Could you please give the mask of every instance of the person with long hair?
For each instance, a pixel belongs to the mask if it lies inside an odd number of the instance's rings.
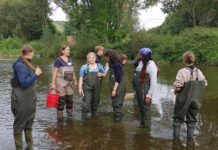
[[[81,117],[82,121],[86,121],[87,119],[87,113],[91,112],[92,117],[95,117],[100,100],[101,82],[102,79],[101,79],[104,75],[105,72],[103,67],[100,63],[96,63],[96,57],[95,53],[91,52],[90,51],[87,55],[87,64],[84,64],[80,69],[79,88],[79,93],[82,97],[83,95],[82,108],[82,113]]]
[[[154,97],[155,93],[155,89],[157,85],[157,75],[158,71],[157,67],[155,63],[152,59],[152,52],[150,48],[141,48],[138,55],[138,60],[139,62],[142,61],[142,65],[138,80],[136,92],[137,98],[137,103],[139,107],[140,113],[140,125],[147,128],[149,130],[150,130],[151,118],[151,108],[152,98]]]
[[[202,103],[203,96],[204,94],[206,84],[207,86],[207,81],[204,76],[200,69],[195,66],[195,55],[190,51],[186,51],[183,55],[183,62],[185,66],[185,67],[179,70],[176,76],[176,79],[174,83],[175,87],[176,100],[175,105],[173,119],[173,137],[174,143],[180,143],[180,139],[179,138],[181,125],[182,123],[186,123],[187,127],[187,145],[193,145],[194,143],[194,135],[195,125],[197,121],[197,116]]]
[[[117,122],[121,121],[122,119],[122,109],[124,98],[125,93],[126,89],[125,87],[124,72],[123,68],[125,64],[126,60],[123,64],[120,60],[120,59],[119,55],[113,50],[107,50],[104,55],[106,60],[109,64],[109,85],[111,93],[112,102],[112,106],[114,111],[114,121]],[[122,59],[124,60],[126,59]]]
[[[140,56],[141,57],[140,53],[138,53],[133,63],[133,68],[134,66],[133,71],[132,86],[132,87],[135,92],[134,101],[133,99],[133,104],[136,105],[137,103],[137,99],[140,95],[139,93],[140,89],[137,88],[140,88],[139,81],[140,73],[142,69],[143,65],[143,64],[142,60],[139,60]]]
[[[31,63],[34,53],[34,49],[29,45],[23,45],[21,49],[21,58],[20,56],[14,64],[13,62],[13,77],[11,80],[12,91],[11,94],[11,109],[14,116],[15,117],[13,126],[13,130],[15,145],[17,150],[21,150],[23,149],[22,140],[22,136],[24,130],[24,132],[28,150],[31,150],[33,141],[32,140],[32,126],[34,121],[36,109],[37,93],[36,94],[35,84],[34,84],[38,76],[41,75],[42,71],[39,67],[34,67]]]
[[[67,116],[68,118],[72,118],[73,108],[73,95],[74,91],[73,90],[74,86],[77,86],[77,80],[75,75],[73,63],[71,58],[70,57],[70,48],[68,45],[64,45],[60,48],[58,57],[55,60],[53,72],[52,81],[52,88],[56,88],[59,92],[59,99],[57,109],[57,120],[59,121],[63,121],[63,111],[66,104],[66,108]]]

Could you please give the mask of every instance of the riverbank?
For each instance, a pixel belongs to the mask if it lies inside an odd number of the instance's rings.
[[[204,65],[209,65],[218,66],[218,41],[217,43],[218,35],[218,28],[189,28],[191,29],[186,29],[177,35],[161,34],[154,30],[148,32],[146,31],[142,31],[136,32],[131,34],[128,41],[124,43],[103,43],[102,45],[107,48],[111,48],[116,50],[121,53],[127,54],[129,59],[134,59],[138,51],[142,47],[150,47],[153,51],[153,55],[155,60],[162,61],[173,64],[174,63],[182,62],[182,55],[184,51],[190,50],[194,52],[196,56],[197,64]],[[39,57],[46,58],[51,57],[51,58],[55,57],[59,48],[66,40],[66,36],[56,35],[50,35],[49,33],[43,37],[39,40],[31,41],[30,42],[15,38],[11,38],[5,39],[0,41],[0,55],[9,57],[18,56],[19,54],[19,50],[23,44],[28,43],[32,45],[35,50],[35,54]],[[76,59],[80,58],[85,58],[87,53],[91,50],[94,50],[95,45],[97,45],[97,41],[89,41],[88,38],[84,45],[84,40],[77,40],[75,45],[73,45],[72,50],[72,57]]]

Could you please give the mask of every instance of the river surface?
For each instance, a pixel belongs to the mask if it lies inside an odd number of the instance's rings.
[[[60,124],[56,121],[56,109],[47,109],[45,104],[46,100],[47,91],[50,85],[53,64],[53,60],[47,59],[37,59],[33,62],[43,69],[43,75],[39,77],[37,83],[38,97],[37,110],[35,120],[33,127],[33,133],[34,149],[39,150],[55,149],[66,150],[143,150],[147,149],[156,150],[172,150],[172,117],[174,105],[174,98],[172,94],[174,80],[178,69],[182,67],[181,65],[158,64],[160,71],[160,75],[158,81],[158,95],[160,102],[152,106],[152,120],[151,131],[149,132],[143,128],[140,128],[138,118],[138,111],[136,106],[132,100],[125,100],[123,108],[124,117],[122,123],[117,123],[113,122],[112,117],[113,112],[110,99],[107,78],[103,80],[103,86],[101,96],[101,102],[97,118],[91,119],[91,118],[85,123],[81,123],[81,105],[82,99],[75,90],[73,110],[74,108],[73,118],[69,119],[65,118],[64,122]],[[207,78],[209,85],[206,90],[202,107],[200,112],[199,119],[195,133],[196,144],[195,149],[200,150],[214,150],[218,149],[218,75],[218,67],[200,67],[200,68]],[[0,150],[11,150],[15,149],[13,137],[13,116],[11,112],[10,97],[11,88],[9,82],[12,76],[12,70],[11,65],[16,60],[0,60]],[[127,92],[133,92],[131,84],[132,74],[132,64],[130,63],[125,66],[126,72],[125,70]],[[186,126],[183,124],[181,132],[181,140],[184,147],[186,143]],[[85,61],[77,60],[74,62],[77,75],[80,67]]]

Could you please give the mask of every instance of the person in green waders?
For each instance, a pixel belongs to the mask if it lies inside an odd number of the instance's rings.
[[[152,50],[149,48],[141,48],[138,54],[138,64],[136,64],[138,72],[136,72],[135,82],[137,102],[139,108],[140,116],[140,125],[150,130],[151,120],[151,108],[152,100],[155,96],[155,90],[157,87],[157,81],[158,69],[155,63],[152,59]]]
[[[66,104],[66,108],[67,116],[68,118],[72,118],[73,108],[73,95],[74,91],[73,90],[74,86],[77,86],[77,80],[75,75],[73,63],[71,58],[70,57],[70,47],[67,45],[62,45],[59,51],[59,56],[55,59],[53,72],[52,81],[52,88],[56,88],[59,92],[59,99],[57,107],[57,120],[59,121],[63,121],[63,111]]]
[[[20,49],[22,54],[13,65],[13,77],[11,80],[12,91],[11,94],[11,109],[14,116],[15,117],[13,126],[13,130],[15,145],[17,150],[21,150],[23,149],[22,140],[22,134],[24,130],[27,146],[26,150],[27,149],[29,150],[33,149],[32,132],[32,126],[34,121],[36,109],[37,94],[36,91],[34,84],[37,78],[42,72],[40,68],[38,67],[35,68],[31,63],[34,53],[34,49],[29,45],[22,45],[24,46]]]
[[[86,121],[87,119],[87,114],[91,111],[92,118],[93,117],[95,117],[97,112],[97,110],[99,103],[100,99],[101,83],[102,77],[104,76],[105,72],[104,68],[103,67],[100,63],[96,63],[96,54],[92,52],[91,52],[87,54],[87,64],[83,65],[80,69],[79,88],[79,93],[82,97],[83,95],[82,108],[82,113],[81,117],[82,121]]]
[[[183,61],[185,65],[185,67],[179,70],[176,76],[176,79],[174,83],[175,87],[176,100],[175,105],[173,119],[173,139],[174,143],[180,143],[179,137],[181,125],[182,123],[186,123],[187,125],[187,144],[189,145],[193,145],[194,143],[194,135],[195,125],[197,121],[197,116],[199,112],[200,107],[202,103],[203,96],[204,94],[206,84],[207,86],[207,81],[201,71],[195,65],[195,58],[194,54],[190,51],[188,51],[183,54]]]
[[[143,65],[143,62],[140,60],[139,59],[141,55],[139,54],[141,53],[138,53],[136,58],[133,63],[133,68],[134,66],[133,71],[132,86],[133,90],[135,91],[135,95],[133,103],[135,106],[137,103],[137,95],[139,98],[139,93],[136,91],[140,91],[138,90],[139,86],[139,81],[140,73],[142,69]]]
[[[109,64],[109,85],[111,93],[112,102],[112,106],[114,111],[114,121],[116,122],[120,122],[122,119],[122,109],[124,98],[125,92],[126,92],[124,76],[124,66],[126,62],[126,59],[120,60],[120,58],[118,54],[113,50],[107,50],[104,55],[106,60]]]

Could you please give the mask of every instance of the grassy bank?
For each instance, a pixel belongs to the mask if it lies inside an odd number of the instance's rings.
[[[150,47],[154,52],[154,58],[158,60],[173,63],[181,62],[183,52],[187,50],[193,51],[196,55],[198,64],[213,65],[218,65],[218,28],[191,28],[185,30],[178,35],[158,34],[154,32],[141,31],[130,34],[128,38],[123,41],[115,43],[101,43],[99,39],[91,35],[85,35],[77,39],[76,43],[73,48],[72,52],[73,58],[84,58],[89,51],[94,49],[95,45],[100,44],[106,47],[118,50],[119,52],[127,54],[130,59],[134,58],[138,51],[142,47]],[[28,42],[20,39],[12,38],[5,39],[0,41],[0,56],[10,56],[19,55],[19,50],[24,43],[28,43],[32,45],[36,50],[36,54],[42,57],[54,57],[61,44],[65,43],[66,37],[60,34],[53,35],[53,34],[48,32],[44,34],[44,35],[40,40]]]

